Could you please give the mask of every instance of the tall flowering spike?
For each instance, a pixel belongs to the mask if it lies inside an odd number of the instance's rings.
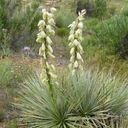
[[[42,12],[43,16],[42,14],[43,19],[39,21],[38,25],[39,29],[39,33],[37,35],[36,43],[37,42],[42,44],[39,50],[39,55],[44,59],[45,69],[46,77],[45,81],[47,81],[52,96],[53,98],[52,86],[52,82],[53,78],[56,78],[56,75],[52,72],[56,70],[55,69],[54,65],[49,63],[49,58],[54,58],[52,46],[52,41],[50,37],[51,36],[55,34],[54,28],[55,24],[54,18],[54,14],[53,14],[56,10],[55,8],[51,8],[49,12],[45,9],[42,9]],[[41,61],[44,61],[42,59],[41,59]],[[44,83],[44,78],[43,81]],[[42,63],[44,62],[42,62],[40,62]]]
[[[81,42],[83,38],[82,36],[83,22],[82,22],[84,18],[84,16],[86,12],[85,10],[81,10],[83,11],[79,12],[79,15],[77,19],[73,23],[69,25],[70,30],[70,34],[68,39],[70,43],[69,44],[70,50],[71,48],[70,52],[71,58],[70,56],[70,61],[69,68],[72,72],[73,76],[77,71],[82,70],[83,70],[82,64],[83,62],[82,53],[83,55],[83,49],[81,45]]]

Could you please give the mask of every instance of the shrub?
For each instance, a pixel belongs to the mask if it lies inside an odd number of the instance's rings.
[[[38,9],[39,5],[39,3],[38,2],[28,3],[23,4],[21,0],[14,1],[6,0],[2,0],[0,6],[0,21],[2,26],[0,26],[0,42],[2,42],[3,38],[2,29],[4,28],[8,30],[8,32],[10,47],[14,50],[16,50],[26,45],[31,44],[28,46],[31,46],[36,43],[34,41],[36,38],[35,33],[37,28],[37,24],[41,16],[40,14],[40,10]]]
[[[62,27],[63,28],[57,28],[56,32],[58,35],[63,37],[64,36],[68,34],[69,32],[70,31],[66,28]]]
[[[127,49],[128,48],[124,45],[123,40],[125,38],[126,38],[128,31],[128,27],[127,25],[128,21],[128,17],[127,17],[123,15],[117,15],[113,17],[96,26],[93,30],[94,30],[96,37],[98,37],[98,38],[100,42],[101,48],[106,46],[107,54],[117,54],[125,58],[125,56],[128,55],[123,53],[126,53]]]
[[[0,60],[0,88],[2,88],[6,86],[9,86],[11,84],[12,80],[14,77],[14,70],[12,64],[12,62],[10,61],[6,61]]]
[[[68,73],[60,73],[58,78],[59,82],[59,87],[53,86],[53,92],[56,99],[52,102],[49,89],[48,91],[48,86],[42,83],[38,74],[34,74],[29,77],[20,88],[20,95],[19,99],[18,107],[21,111],[21,117],[25,120],[24,125],[27,125],[27,127],[42,127],[42,126],[47,128],[52,127],[59,128],[63,127],[68,128],[74,127],[77,128],[94,127],[94,128],[98,127],[102,127],[106,128],[110,126],[113,120],[114,125],[118,123],[120,126],[121,116],[123,120],[126,114],[127,115],[128,102],[127,101],[128,96],[127,79],[126,81],[111,75],[111,73],[106,74],[102,72],[96,71],[92,72],[91,70],[88,70],[78,77],[73,76]]]
[[[107,1],[109,0],[95,0],[94,7],[94,17],[96,17],[100,18],[104,16],[105,16],[105,15],[107,11]]]
[[[110,12],[112,15],[111,11],[114,10],[115,12],[115,8],[111,8],[110,10],[107,6],[107,2],[110,0],[94,0],[96,1],[92,0],[81,0],[77,2],[77,6],[76,13],[79,14],[77,13],[83,9],[86,9],[86,15],[90,17],[101,18],[107,17],[109,13],[109,9],[110,11]]]
[[[56,25],[58,28],[63,28],[64,27],[64,28],[67,28],[68,25],[71,24],[75,19],[76,18],[76,15],[74,15],[75,14],[69,11],[69,10],[65,10],[65,11],[62,10],[62,11],[61,10],[56,14],[55,22],[56,22]],[[62,12],[63,11],[63,12]]]
[[[77,13],[78,14],[81,10],[86,9],[86,15],[90,17],[92,17],[94,12],[94,2],[91,0],[81,0],[77,2],[76,14]]]
[[[126,16],[128,16],[128,8],[124,8],[122,11],[122,15],[123,14]]]

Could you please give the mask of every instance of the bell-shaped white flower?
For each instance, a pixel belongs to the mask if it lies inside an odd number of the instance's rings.
[[[75,32],[75,37],[79,38],[79,36],[82,36],[82,31],[83,30],[79,29]]]
[[[73,42],[74,47],[75,46],[78,46],[79,44],[79,43],[76,38]]]
[[[51,18],[54,18],[54,15],[51,13],[47,13],[47,17],[49,21]]]
[[[55,22],[53,18],[52,18],[48,20],[48,24],[53,25],[55,25]]]
[[[73,55],[75,50],[75,48],[73,46],[70,51],[70,54]]]
[[[44,31],[41,31],[38,35],[37,33],[38,38],[42,38],[41,39],[45,37],[46,35]]]
[[[46,38],[46,41],[49,42],[47,43],[51,45],[52,43],[52,41],[48,35]]]
[[[73,67],[76,68],[78,68],[78,61],[76,60]]]
[[[47,59],[46,54],[47,53],[43,52],[43,57],[45,61]]]
[[[81,55],[82,54],[84,53],[83,49],[81,45],[78,45],[78,49]]]
[[[36,42],[41,43],[42,43],[42,38],[39,38],[39,36],[36,40]]]
[[[83,70],[83,66],[81,65],[79,65],[79,69],[82,71]]]
[[[54,35],[55,33],[56,32],[52,29],[50,29],[49,32],[50,35]]]
[[[74,68],[72,71],[72,75],[75,75],[76,70]]]
[[[43,19],[46,20],[48,16],[48,12],[43,12]]]
[[[49,75],[53,78],[57,78],[57,76],[51,72],[49,72]]]
[[[71,29],[76,27],[76,22],[74,21],[73,20],[72,25],[71,23],[68,27]]]
[[[70,48],[74,47],[73,46],[73,42],[70,42],[69,45]]]
[[[69,35],[68,39],[69,41],[73,41],[74,39],[74,34],[70,34],[72,35]]]
[[[45,21],[44,20],[40,20],[38,24],[38,26],[45,26]]]
[[[48,52],[48,54],[51,58],[55,58],[55,56],[50,52]]]
[[[50,66],[48,62],[46,62],[46,66],[49,70],[50,68]]]
[[[52,7],[53,8],[50,8],[51,13],[55,13],[56,12],[56,8]]]
[[[75,59],[75,56],[71,56],[70,58],[70,62],[72,62],[73,63]]]
[[[41,47],[39,49],[39,55],[42,56],[43,55],[43,51]]]
[[[55,66],[52,64],[50,65],[52,70],[55,71]]]
[[[83,60],[79,52],[77,52],[77,59],[83,62]]]
[[[51,46],[49,44],[48,46],[48,50],[52,53],[53,53],[53,50]]]
[[[83,23],[81,22],[78,23],[78,28],[81,29],[83,29]]]
[[[68,66],[69,69],[72,70],[72,64],[71,62]]]
[[[46,29],[48,32],[52,29],[51,25],[47,25],[46,28]]]
[[[43,13],[47,11],[46,10],[44,7],[42,10]]]
[[[43,52],[44,50],[45,52],[45,45],[46,44],[42,43],[42,48],[41,46]]]

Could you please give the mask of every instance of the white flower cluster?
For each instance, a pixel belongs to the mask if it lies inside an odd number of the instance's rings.
[[[73,23],[69,25],[70,30],[70,34],[68,39],[70,43],[69,42],[69,47],[71,48],[70,52],[71,58],[70,56],[70,61],[69,68],[72,72],[73,75],[76,71],[80,70],[84,70],[83,69],[82,65],[83,59],[81,55],[83,54],[83,49],[81,45],[81,41],[83,40],[82,33],[83,25],[82,20],[84,19],[83,15],[84,16],[86,12],[84,11],[86,10],[82,10],[77,19]]]
[[[42,9],[43,16],[43,20],[40,20],[38,24],[39,29],[39,33],[37,34],[37,38],[36,42],[41,43],[42,45],[39,50],[39,55],[45,60],[44,64],[45,63],[46,72],[47,76],[47,79],[51,79],[51,77],[56,77],[56,75],[55,75],[50,71],[53,70],[54,72],[55,68],[54,65],[49,63],[49,61],[48,63],[49,58],[55,58],[55,56],[53,54],[53,50],[51,46],[52,45],[52,41],[50,37],[50,36],[55,34],[54,28],[55,24],[54,17],[54,13],[56,10],[55,8],[51,8],[49,13],[48,11],[45,10],[47,9]]]

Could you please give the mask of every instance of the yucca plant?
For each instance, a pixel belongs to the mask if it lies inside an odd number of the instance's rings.
[[[70,115],[72,108],[71,104],[67,102],[66,98],[64,98],[60,89],[56,88],[54,88],[54,96],[55,98],[54,103],[52,99],[51,100],[51,95],[47,85],[42,84],[39,74],[34,74],[34,75],[29,77],[21,87],[21,91],[19,92],[20,96],[20,101],[18,105],[17,105],[19,109],[20,107],[21,112],[21,116],[24,120],[27,123],[23,124],[28,126],[26,127],[37,128],[61,128],[65,127],[67,128],[71,126],[74,126],[73,121],[70,119],[71,115]]]
[[[107,128],[111,128],[112,125],[114,128],[118,128],[115,126],[121,126],[124,120],[124,127],[126,124],[125,119],[127,119],[128,109],[128,100],[127,102],[128,95],[127,80],[122,80],[113,76],[112,78],[111,73],[106,74],[102,72],[96,71],[91,71],[90,69],[78,77],[72,75],[66,72],[62,73],[61,71],[58,75],[59,88],[55,86],[53,87],[54,101],[51,98],[50,92],[46,84],[42,84],[40,79],[39,74],[35,74],[29,77],[20,88],[20,94],[18,106],[25,125],[32,128],[67,128],[98,128],[102,127]]]
[[[75,107],[75,108],[74,112],[77,113],[76,115],[81,117],[82,123],[85,124],[89,121],[93,127],[105,127],[110,126],[110,121],[109,121],[111,118],[116,121],[117,120],[119,121],[120,114],[124,116],[128,112],[127,109],[128,105],[127,98],[128,96],[127,91],[127,82],[121,82],[121,79],[115,78],[116,77],[111,77],[111,74],[104,74],[106,73],[96,71],[92,72],[89,70],[87,71],[77,79],[77,77],[72,78],[68,76],[67,78],[63,78],[62,82],[64,90],[63,88],[63,90],[65,93],[65,97],[67,97],[68,101],[73,103]]]

